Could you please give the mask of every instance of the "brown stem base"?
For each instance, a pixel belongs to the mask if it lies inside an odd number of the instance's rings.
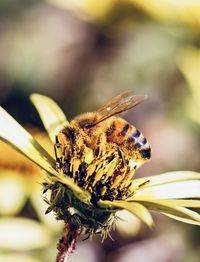
[[[67,224],[65,227],[63,235],[59,241],[57,245],[58,252],[56,260],[56,262],[67,262],[70,255],[72,254],[76,247],[76,242],[78,235],[78,231],[79,231],[77,226],[72,224]]]

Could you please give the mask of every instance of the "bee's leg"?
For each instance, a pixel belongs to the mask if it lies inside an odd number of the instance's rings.
[[[146,181],[138,185],[138,188],[140,188],[144,186],[149,183],[150,183],[150,180],[146,180]]]
[[[91,139],[91,144],[92,148],[94,151],[94,153],[95,157],[99,157],[100,153],[101,136],[102,135],[93,134],[93,137]]]
[[[124,168],[125,164],[124,154],[120,148],[118,150],[119,159],[121,159],[123,166]]]
[[[135,193],[136,190],[143,187],[148,184],[150,183],[150,179],[148,180],[147,180],[138,185],[135,189],[135,191],[133,191],[130,195],[129,193],[128,197],[132,197]],[[132,183],[130,183],[128,187],[131,186]]]
[[[104,133],[103,132],[95,136],[93,143],[93,148],[96,150],[94,151],[96,158],[97,156],[97,158],[102,156],[102,151],[103,153],[106,142],[106,137]]]
[[[61,154],[59,154],[61,150],[61,144],[59,143],[55,143],[54,146],[54,151],[57,164],[61,165],[60,164],[61,156],[58,156]]]
[[[57,142],[57,143],[54,144],[54,150],[56,159],[56,163],[58,168],[61,168],[65,159],[66,151],[66,146],[64,146],[61,144]]]

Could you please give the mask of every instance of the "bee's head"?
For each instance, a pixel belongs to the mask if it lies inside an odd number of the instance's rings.
[[[92,128],[96,126],[96,124],[95,124],[98,119],[98,117],[99,117],[97,113],[93,112],[88,112],[90,113],[85,113],[78,116],[74,119],[76,122],[76,123],[80,128],[85,129]]]

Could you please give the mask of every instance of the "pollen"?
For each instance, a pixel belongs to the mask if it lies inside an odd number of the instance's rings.
[[[62,175],[71,177],[77,185],[88,191],[91,195],[91,201],[94,205],[100,200],[122,200],[127,198],[130,194],[129,189],[135,170],[133,166],[129,165],[129,160],[121,150],[119,146],[115,145],[107,150],[102,151],[96,156],[91,148],[87,147],[86,144],[79,144],[73,143],[73,147],[67,147],[62,139],[62,143],[58,144],[56,149],[57,153],[57,164],[58,170]],[[63,153],[58,158],[59,152]]]

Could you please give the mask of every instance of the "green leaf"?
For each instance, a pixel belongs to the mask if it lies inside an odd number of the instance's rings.
[[[34,105],[36,108],[40,116],[45,128],[47,131],[52,142],[55,143],[55,137],[58,133],[63,127],[64,126],[68,124],[68,122],[65,116],[65,115],[59,106],[51,99],[49,97],[37,94],[32,94],[31,96],[31,100]]]
[[[110,201],[102,201],[102,200],[98,202],[99,205],[105,208],[109,206],[110,208],[117,207],[119,208],[128,210],[130,212],[140,219],[151,228],[155,225],[154,224],[152,217],[147,208],[143,205],[139,203],[134,202],[130,202],[118,200]]]
[[[0,139],[9,144],[27,157],[49,173],[55,173],[55,171],[53,167],[55,167],[55,161],[41,145],[19,124],[1,107],[0,108]]]

